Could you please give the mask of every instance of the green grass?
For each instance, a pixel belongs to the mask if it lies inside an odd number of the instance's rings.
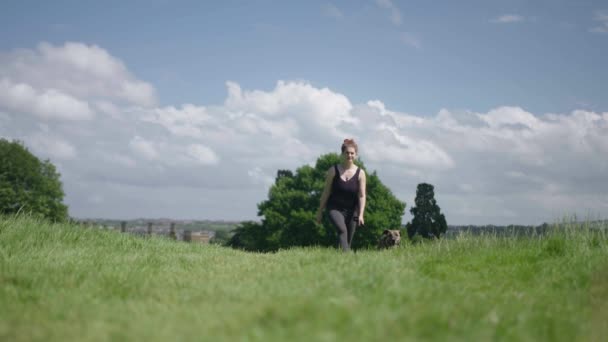
[[[0,218],[0,341],[136,341],[199,340],[288,341],[408,340],[471,341],[499,340],[516,341],[601,341],[608,333],[608,235],[587,226],[563,223],[550,236],[525,238],[469,237],[406,246],[390,251],[361,251],[349,254],[326,248],[298,248],[270,254],[248,253],[212,245],[196,245],[156,238],[145,239],[112,231],[94,230],[68,225],[55,225],[24,217],[18,218]]]

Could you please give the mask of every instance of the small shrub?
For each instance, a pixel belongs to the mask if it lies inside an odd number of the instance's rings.
[[[562,237],[550,237],[545,243],[543,247],[543,254],[553,257],[554,256],[563,256],[566,252],[566,240]]]

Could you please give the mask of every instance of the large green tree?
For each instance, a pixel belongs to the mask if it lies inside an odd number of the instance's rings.
[[[10,142],[5,139],[0,139],[0,214],[11,214],[19,212],[25,212],[44,217],[56,221],[62,221],[68,219],[68,210],[66,205],[62,203],[64,195],[59,175],[54,166],[49,160],[41,161],[24,147],[22,143],[15,141]]]
[[[432,184],[422,183],[417,186],[415,202],[415,206],[410,209],[410,211],[413,216],[412,221],[406,225],[408,236],[411,238],[417,235],[426,238],[438,238],[447,231],[447,223],[445,217],[441,212],[440,207],[438,206],[434,197],[434,188]]]
[[[246,222],[238,226],[228,244],[233,247],[256,251],[271,251],[294,246],[333,246],[337,244],[335,229],[326,216],[321,225],[315,224],[315,213],[318,208],[327,170],[333,165],[340,162],[340,155],[331,152],[318,158],[314,167],[307,165],[298,168],[295,174],[289,170],[279,170],[274,183],[269,190],[268,199],[258,204],[258,216],[262,217],[261,222]],[[386,186],[382,183],[374,172],[367,175],[367,196],[365,218],[365,226],[358,228],[353,243],[354,249],[374,246],[383,229],[399,229],[406,204],[398,200]],[[365,170],[364,164],[358,160],[357,165]]]

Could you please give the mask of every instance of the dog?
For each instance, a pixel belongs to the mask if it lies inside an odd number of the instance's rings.
[[[396,248],[400,243],[401,237],[400,232],[401,231],[397,229],[395,230],[390,230],[386,229],[382,234],[379,239],[378,245],[378,249]]]

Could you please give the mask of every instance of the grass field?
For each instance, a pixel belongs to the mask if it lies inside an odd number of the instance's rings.
[[[348,254],[325,248],[298,248],[270,254],[254,254],[211,245],[196,245],[156,238],[145,239],[115,232],[46,223],[29,218],[0,218],[0,341],[166,341],[170,340],[217,341],[323,341],[398,340],[479,341],[496,340],[519,341],[601,341],[608,337],[608,234],[583,224],[558,224],[554,233],[543,237],[518,238],[476,237],[467,236],[415,245],[404,244],[400,249],[379,252],[372,250]]]

